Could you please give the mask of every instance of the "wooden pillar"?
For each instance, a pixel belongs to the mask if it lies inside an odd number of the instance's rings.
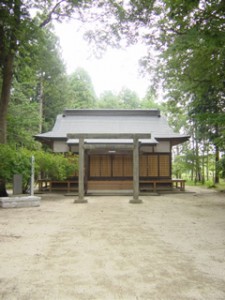
[[[142,203],[142,200],[139,199],[139,141],[137,136],[134,136],[133,141],[133,199],[129,201],[131,202],[129,203]]]
[[[84,199],[84,138],[79,138],[79,173],[78,190],[78,199],[75,199],[74,203],[87,203],[87,201],[88,200]]]

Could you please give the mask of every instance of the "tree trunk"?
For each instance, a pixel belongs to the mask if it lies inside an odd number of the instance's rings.
[[[15,54],[12,53],[8,54],[5,60],[2,77],[2,86],[0,102],[0,144],[6,144],[7,142],[7,114],[10,97],[11,85],[12,85],[13,69],[14,55]]]
[[[0,197],[8,197],[8,194],[6,190],[6,186],[4,180],[1,180],[0,178]]]
[[[219,153],[219,147],[217,146],[215,146],[215,176],[214,183],[217,184],[219,183],[219,174],[218,169]]]
[[[195,183],[200,182],[201,180],[201,169],[200,164],[199,149],[199,142],[196,138],[195,143],[195,165],[196,163],[195,168]]]
[[[206,176],[208,182],[209,179],[209,151],[207,146],[206,159]]]
[[[4,66],[2,75],[2,86],[0,102],[0,144],[6,144],[7,142],[7,114],[10,97],[11,85],[12,84],[13,70],[14,54],[12,53],[7,55]],[[0,196],[3,197],[7,197],[8,195],[6,190],[5,181],[4,179],[0,179]]]
[[[10,37],[8,41],[3,41],[1,49],[3,54],[1,58],[1,72],[2,81],[0,99],[0,144],[7,144],[7,115],[10,98],[12,84],[14,65],[14,60],[18,47],[18,40],[17,40],[19,29],[20,20],[20,16],[21,0],[15,0],[15,2],[11,1],[10,6],[14,16],[11,29],[9,25]],[[5,179],[0,177],[0,196],[8,196],[6,189]],[[2,30],[2,31],[4,35],[4,30]]]
[[[12,53],[7,55],[4,66],[3,71],[2,86],[0,102],[0,144],[6,144],[7,142],[7,114],[10,97],[11,86],[12,82],[13,70],[14,54]],[[7,193],[4,179],[0,179],[0,196],[3,197],[7,197],[8,195]]]
[[[39,133],[42,133],[43,125],[43,104],[44,100],[43,99],[44,95],[43,90],[43,79],[42,74],[40,78],[40,83],[39,98],[39,114],[40,118],[39,125]]]

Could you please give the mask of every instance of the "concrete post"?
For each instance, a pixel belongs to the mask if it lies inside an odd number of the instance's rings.
[[[142,201],[143,200],[139,199],[139,141],[137,136],[134,136],[133,141],[133,199],[129,201],[131,202],[129,203],[142,203]]]
[[[79,138],[79,174],[78,191],[78,199],[75,199],[74,203],[87,203],[87,201],[88,200],[84,199],[84,138]]]
[[[30,190],[30,195],[33,196],[34,196],[34,166],[35,160],[34,156],[31,156],[31,175]]]

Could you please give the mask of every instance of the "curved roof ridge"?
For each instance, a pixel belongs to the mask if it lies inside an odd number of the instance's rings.
[[[160,110],[158,109],[110,109],[65,109],[63,113],[63,117],[70,116],[78,115],[81,116],[83,115],[88,116],[111,116],[115,115],[120,116],[155,116],[160,117]]]

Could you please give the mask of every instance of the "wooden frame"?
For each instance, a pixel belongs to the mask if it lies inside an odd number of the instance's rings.
[[[153,192],[158,192],[158,186],[165,184],[167,184],[171,185],[171,189],[173,189],[175,188],[181,191],[185,191],[185,184],[186,180],[180,179],[162,179],[160,180],[152,180],[140,181],[140,184],[145,184],[145,190],[150,190],[152,185],[152,188]]]

